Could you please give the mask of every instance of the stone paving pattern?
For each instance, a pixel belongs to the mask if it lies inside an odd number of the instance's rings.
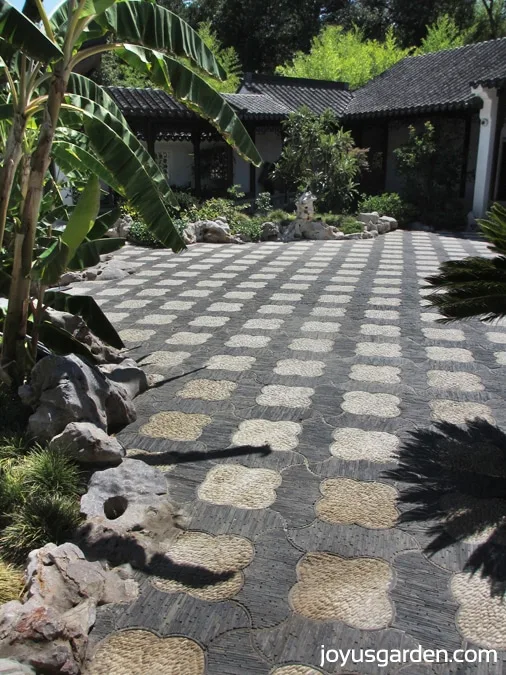
[[[390,665],[386,670],[366,663],[341,669],[334,665],[319,666],[320,648],[428,648],[491,647],[506,651],[506,604],[491,595],[488,580],[462,572],[478,541],[452,539],[449,547],[431,557],[426,551],[429,523],[397,522],[404,507],[396,501],[403,484],[387,474],[396,467],[396,452],[413,432],[440,420],[463,425],[477,416],[504,426],[504,365],[506,361],[506,327],[469,322],[442,326],[425,299],[424,279],[443,259],[490,254],[484,242],[450,236],[399,231],[372,241],[272,243],[239,246],[197,245],[178,257],[167,251],[128,247],[119,254],[138,268],[134,275],[113,285],[95,283],[82,286],[100,302],[134,356],[165,383],[137,399],[138,421],[118,435],[131,457],[146,458],[165,472],[185,530],[167,554],[176,565],[205,567],[212,581],[139,575],[143,591],[134,605],[101,608],[92,637],[98,651],[89,672],[95,674],[314,675],[320,673],[505,673],[503,651],[497,665]]]

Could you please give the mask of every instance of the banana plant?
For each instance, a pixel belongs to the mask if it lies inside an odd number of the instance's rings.
[[[245,159],[258,166],[262,160],[244,127],[230,106],[198,73],[222,80],[225,73],[209,49],[194,30],[175,14],[148,0],[66,0],[48,16],[40,0],[33,0],[39,16],[34,21],[4,0],[0,0],[0,65],[7,83],[7,100],[0,107],[0,119],[8,120],[10,125],[0,173],[0,249],[3,241],[7,211],[16,175],[21,186],[13,245],[12,279],[4,324],[1,363],[6,374],[18,383],[24,378],[25,348],[36,235],[44,183],[51,159],[64,157],[73,166],[98,176],[113,185],[136,209],[156,237],[176,252],[185,246],[171,219],[176,202],[160,169],[131,131],[117,106],[104,90],[85,77],[74,72],[81,61],[108,50],[117,50],[121,57],[146,72],[156,86],[162,87],[214,125]],[[25,171],[20,171],[26,125],[34,119],[38,127],[37,139]],[[87,40],[112,35],[112,41],[86,47]]]

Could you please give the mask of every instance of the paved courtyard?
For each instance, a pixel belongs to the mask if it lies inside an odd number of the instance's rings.
[[[427,665],[356,663],[321,663],[321,645],[328,649],[448,649],[506,648],[504,522],[505,438],[494,424],[506,429],[505,386],[506,326],[487,326],[475,321],[442,326],[426,303],[422,280],[444,259],[489,254],[485,243],[456,237],[399,231],[371,241],[272,243],[238,246],[196,245],[182,255],[129,247],[120,253],[139,269],[129,278],[118,282],[87,284],[138,359],[164,382],[137,399],[138,421],[118,435],[132,457],[144,458],[165,472],[184,528],[168,550],[173,572],[139,573],[143,592],[133,605],[101,608],[93,635],[98,652],[89,672],[95,675],[316,675],[320,673],[503,673],[506,652],[499,652],[499,663]]]

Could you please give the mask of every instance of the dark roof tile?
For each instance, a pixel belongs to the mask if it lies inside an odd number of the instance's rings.
[[[479,106],[480,102],[472,91],[472,85],[500,83],[506,78],[506,37],[453,49],[406,58],[356,91],[345,113],[345,117],[365,117],[459,109]]]

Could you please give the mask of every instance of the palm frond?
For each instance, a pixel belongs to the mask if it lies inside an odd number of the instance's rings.
[[[491,242],[493,251],[503,255],[506,254],[506,208],[499,203],[495,203],[487,214],[487,217],[478,221],[480,228],[487,240]]]

